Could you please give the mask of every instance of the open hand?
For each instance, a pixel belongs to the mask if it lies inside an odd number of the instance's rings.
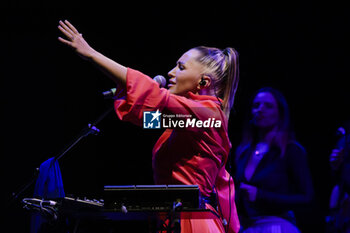
[[[59,20],[59,24],[58,29],[64,34],[67,39],[63,39],[62,37],[58,37],[58,40],[72,48],[83,58],[86,59],[90,59],[94,52],[95,52],[85,40],[82,36],[82,34],[78,32],[78,31],[68,20],[64,20],[64,22]]]

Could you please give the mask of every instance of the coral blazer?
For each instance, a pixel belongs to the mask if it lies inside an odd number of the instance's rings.
[[[238,232],[240,227],[235,204],[235,194],[233,181],[225,167],[231,146],[227,132],[227,119],[221,108],[217,97],[202,95],[196,95],[190,92],[185,96],[172,95],[166,88],[159,88],[159,84],[147,76],[138,71],[128,68],[127,75],[126,89],[118,97],[114,104],[117,115],[121,120],[128,121],[140,126],[142,125],[144,111],[158,111],[162,113],[164,120],[168,116],[175,116],[175,121],[183,117],[183,120],[202,121],[221,122],[220,127],[215,127],[211,123],[208,128],[201,125],[190,125],[183,127],[167,128],[155,144],[152,159],[154,179],[156,184],[175,184],[198,185],[202,195],[209,197],[214,190],[217,196],[218,208],[207,205],[207,207],[217,212],[221,219],[201,219],[181,220],[181,232],[188,233],[225,232],[225,228],[229,228],[227,232]]]

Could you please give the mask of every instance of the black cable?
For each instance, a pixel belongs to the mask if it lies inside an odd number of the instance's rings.
[[[232,208],[231,203],[231,189],[230,185],[231,177],[232,177],[230,172],[229,171],[230,176],[229,174],[229,184],[228,182],[229,188],[229,220],[227,224],[227,232],[229,231],[229,227],[231,219],[231,213],[232,209],[230,208]]]
[[[226,222],[226,220],[223,215],[221,207],[220,202],[218,195],[217,189],[215,185],[214,184],[215,195],[216,193],[217,205],[219,214],[223,222],[225,220]],[[224,227],[226,233],[227,233],[227,229]]]
[[[232,209],[231,200],[231,189],[230,182],[232,177],[233,180],[232,175],[232,168],[231,153],[229,153],[228,161],[229,165],[229,184],[228,182],[229,188],[229,220],[227,226],[227,232],[229,231],[229,227],[231,219],[231,213]]]

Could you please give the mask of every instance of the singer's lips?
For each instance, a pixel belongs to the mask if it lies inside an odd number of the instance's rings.
[[[263,119],[266,117],[263,115],[254,115],[255,118],[259,120]]]
[[[169,87],[176,85],[176,82],[172,81],[174,80],[169,80],[168,88]]]

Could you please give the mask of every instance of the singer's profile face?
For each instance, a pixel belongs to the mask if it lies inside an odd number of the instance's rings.
[[[253,123],[259,128],[272,128],[277,125],[279,118],[279,114],[277,101],[276,100],[272,94],[268,92],[259,92],[255,97],[253,101],[252,112],[253,119]]]
[[[196,49],[191,49],[181,56],[177,62],[177,65],[167,74],[170,78],[168,87],[170,92],[177,95],[186,95],[189,91],[198,94],[198,87],[200,79],[204,69],[200,63],[196,61],[196,57],[200,54]]]

